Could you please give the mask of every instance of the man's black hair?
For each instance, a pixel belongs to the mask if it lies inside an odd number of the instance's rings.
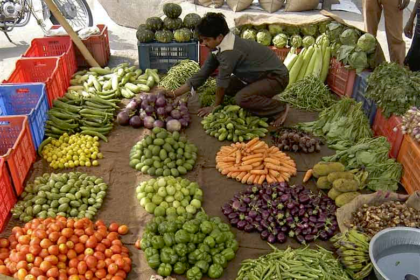
[[[196,29],[198,33],[199,36],[216,38],[220,35],[224,36],[228,34],[229,30],[228,25],[225,19],[225,16],[221,13],[212,13],[210,12],[205,15],[197,26]]]

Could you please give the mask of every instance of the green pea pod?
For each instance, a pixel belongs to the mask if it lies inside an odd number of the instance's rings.
[[[85,130],[81,132],[81,134],[93,136],[96,136],[103,140],[104,142],[108,142],[108,140],[102,133],[94,131],[89,130]]]

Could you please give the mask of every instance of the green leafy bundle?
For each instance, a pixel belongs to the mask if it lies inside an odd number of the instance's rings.
[[[330,107],[337,102],[333,95],[329,90],[327,86],[319,79],[311,75],[293,84],[286,90],[282,93],[277,96],[276,99],[290,104],[294,107],[300,109],[311,111],[321,111]]]
[[[216,80],[213,78],[209,78],[205,85],[204,85],[200,88],[199,89],[198,95],[201,107],[204,107],[213,106],[215,101],[215,95],[217,86],[216,85]],[[236,103],[234,97],[232,96],[225,95],[224,98],[222,105],[226,106],[227,105],[235,105]]]
[[[359,103],[352,99],[344,98],[332,106],[322,111],[319,116],[319,119],[313,122],[304,123],[298,124],[298,127],[306,131],[314,134],[314,136],[325,138],[329,147],[335,149],[346,148],[356,143],[361,139],[367,138],[371,138],[373,135],[369,122],[362,109],[362,103]]]
[[[389,159],[388,155],[390,150],[390,145],[385,137],[379,137],[377,138],[368,138],[360,140],[357,144],[348,148],[337,151],[335,155],[323,158],[324,161],[331,162],[340,162],[345,165],[348,170],[364,168],[368,173],[368,177],[366,185],[371,190],[376,191],[380,190],[393,191],[397,190],[402,173],[402,168],[400,164],[393,159]]]
[[[393,114],[398,115],[403,115],[408,111],[411,106],[420,106],[420,74],[410,71],[395,63],[389,63],[385,62],[376,68],[374,72],[368,77],[367,97],[373,100],[383,111],[384,116],[388,118]]]

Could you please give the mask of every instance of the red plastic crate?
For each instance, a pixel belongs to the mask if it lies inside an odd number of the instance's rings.
[[[330,63],[330,67],[327,78],[327,83],[331,90],[338,95],[341,96],[351,97],[353,93],[353,89],[355,81],[356,75],[356,70],[346,69],[342,62],[340,62],[334,58],[332,58]]]
[[[201,67],[205,62],[210,53],[210,50],[204,45],[203,44],[199,44],[199,63]],[[214,75],[213,76],[218,74],[218,69],[216,69],[212,75]]]
[[[22,57],[53,57],[58,56],[62,60],[68,83],[70,82],[71,76],[77,71],[77,66],[74,48],[73,43],[70,37],[67,36],[63,37],[53,37],[37,38],[32,40],[31,45]]]
[[[56,57],[46,58],[32,58],[20,59],[16,62],[15,69],[10,76],[4,83],[29,83],[38,82],[45,83],[49,106],[52,107],[52,102],[56,99],[63,96],[67,90],[66,76],[63,67],[61,67],[63,61]]]
[[[402,122],[401,118],[397,116],[392,116],[388,119],[385,118],[382,113],[382,110],[378,108],[374,122],[372,128],[376,136],[385,136],[388,140],[391,145],[390,157],[397,158],[399,153],[404,136],[399,128],[401,126]],[[398,128],[397,131],[394,131],[394,128]]]
[[[86,39],[82,40],[85,45],[95,59],[101,67],[107,66],[109,61],[110,55],[110,47],[109,43],[108,26],[101,24],[96,25],[100,31],[100,35],[93,35]],[[84,58],[77,47],[75,47],[76,59],[78,67],[86,68],[90,66]]]
[[[24,182],[26,177],[29,172],[32,165],[36,158],[35,148],[32,139],[27,116],[5,116],[0,118],[0,158],[3,158],[11,175],[13,186],[18,196],[24,191]]]
[[[401,145],[401,148],[398,156],[398,160],[402,165],[404,170],[403,175],[401,179],[401,183],[409,194],[411,194],[416,191],[420,191],[420,147],[419,143],[414,140],[411,136],[405,135]]]
[[[13,187],[10,180],[8,171],[4,159],[0,157],[0,233],[3,231],[10,217],[10,211],[15,204],[17,200],[13,190]]]
[[[274,46],[270,46],[269,48],[281,59],[281,61],[285,62],[284,61],[286,58],[291,49],[292,48],[278,48]],[[301,49],[297,49],[297,53],[300,53]]]

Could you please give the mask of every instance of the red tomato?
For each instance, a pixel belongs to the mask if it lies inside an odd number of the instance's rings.
[[[109,231],[113,232],[117,232],[119,227],[120,226],[116,223],[111,223],[109,227]]]
[[[17,278],[20,280],[24,280],[24,279],[28,274],[27,270],[23,268],[20,268],[17,273]]]
[[[56,265],[58,263],[58,259],[57,256],[53,255],[50,255],[44,258],[45,261],[49,261],[52,265]]]
[[[39,268],[37,267],[33,267],[32,269],[31,267],[30,274],[31,274],[36,277],[41,276],[39,275],[43,275],[44,272]]]
[[[23,235],[19,237],[18,240],[19,244],[25,245],[24,244],[28,245],[30,242],[30,236],[28,235]]]
[[[108,267],[108,273],[112,275],[115,275],[117,273],[118,269],[118,265],[114,263],[112,265],[111,263]]]
[[[57,245],[53,245],[48,248],[48,252],[52,255],[56,255],[55,256],[59,254],[60,250],[59,251],[59,246]]]
[[[8,239],[2,238],[0,240],[0,248],[6,248],[8,247],[10,243]]]
[[[118,229],[118,233],[122,235],[123,235],[127,234],[129,230],[127,226],[125,225],[121,225]]]
[[[92,269],[92,268],[96,268],[98,262],[96,258],[92,256],[87,256],[86,261],[87,266]]]
[[[49,249],[47,248],[50,247],[52,244],[51,240],[50,240],[46,238],[45,238],[41,240],[40,244],[41,248],[45,249]]]
[[[46,275],[47,277],[58,278],[59,274],[58,268],[57,267],[53,267],[47,271]]]
[[[43,261],[40,265],[40,269],[45,273],[52,267],[52,264],[51,263],[47,261]]]
[[[9,276],[10,274],[10,272],[8,268],[4,265],[0,265],[0,274],[7,275]]]
[[[83,275],[84,274],[85,274],[88,268],[86,262],[84,261],[80,261],[77,266],[78,272],[78,273]]]
[[[64,228],[61,232],[62,236],[67,237],[65,238],[69,238],[74,234],[74,230],[71,228]]]
[[[95,272],[95,276],[100,279],[104,278],[104,276],[105,278],[107,273],[106,270],[102,268],[103,269],[99,269]]]

